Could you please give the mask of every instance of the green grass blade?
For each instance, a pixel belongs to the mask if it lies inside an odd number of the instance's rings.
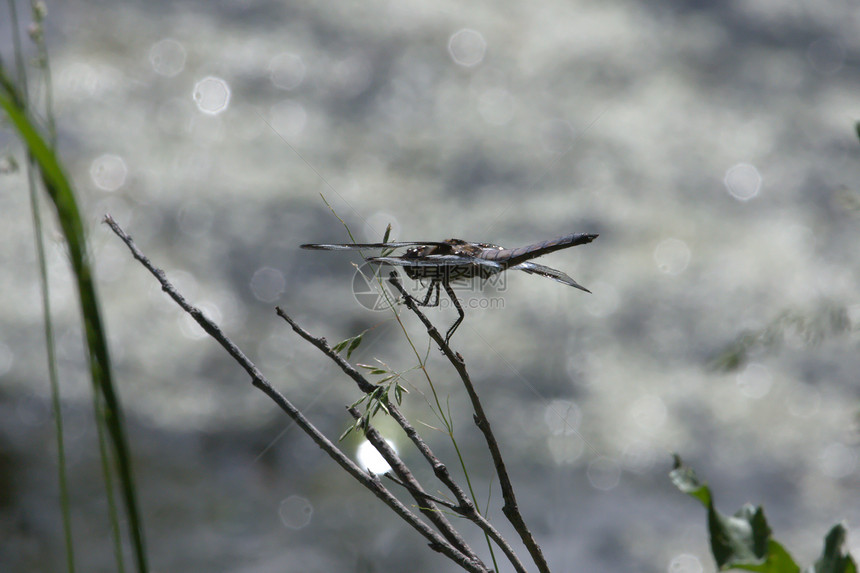
[[[110,462],[110,454],[104,424],[98,423],[96,427],[103,479],[106,485],[105,490],[112,539],[114,546],[114,556],[116,561],[117,573],[125,573],[125,565],[122,548],[122,534],[118,517],[119,513],[114,493],[113,478],[113,473]],[[98,393],[93,393],[93,407],[98,419],[103,419],[104,401],[102,395]]]
[[[27,117],[22,100],[4,70],[0,69],[0,103],[39,167],[46,190],[56,209],[62,230],[68,244],[69,254],[78,287],[88,351],[91,374],[96,392],[102,394],[104,416],[103,420],[110,438],[127,515],[132,546],[138,570],[142,573],[148,572],[142,521],[140,517],[131,464],[131,457],[125,434],[122,411],[113,383],[106,335],[101,318],[83,224],[71,185],[53,151]]]
[[[40,209],[33,162],[28,160],[26,166],[34,233],[34,241],[36,245],[43,315],[43,328],[45,337],[46,355],[57,446],[58,479],[61,511],[63,524],[67,569],[68,573],[74,573],[74,547],[71,523],[70,500],[67,475],[62,407],[56,357],[55,340],[50,299],[50,288],[48,276]]]
[[[50,291],[41,219],[41,211],[36,179],[36,166],[29,154],[25,164],[38,266],[47,364],[52,408],[57,444],[57,468],[60,506],[62,519],[66,561],[66,570],[70,573],[75,573],[74,544],[71,521],[71,511],[67,472],[62,408],[55,347],[55,341],[50,300]],[[14,0],[9,0],[9,9],[17,74],[24,96],[22,103],[26,104],[28,100],[27,79],[16,8]],[[41,58],[45,63],[45,71],[47,77],[47,52],[43,41],[38,41]],[[33,18],[41,30],[41,18]]]

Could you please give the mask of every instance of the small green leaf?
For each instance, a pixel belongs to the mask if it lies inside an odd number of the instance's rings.
[[[401,405],[403,396],[404,393],[408,393],[408,390],[398,384],[395,387],[395,399],[398,405]]]
[[[777,542],[771,538],[771,530],[764,515],[763,508],[746,504],[732,516],[726,516],[716,511],[710,489],[699,480],[692,468],[683,465],[680,456],[674,454],[674,467],[670,474],[670,478],[678,489],[696,499],[706,507],[708,512],[708,523],[712,553],[720,570],[733,569],[740,569],[765,573],[799,573],[800,569],[785,549]]]
[[[389,223],[384,234],[382,242],[385,243],[389,242],[392,229],[392,225]],[[387,256],[391,254],[396,249],[383,249],[380,254],[380,256]]]
[[[338,343],[333,346],[332,345],[332,350],[336,353],[340,353],[346,346],[350,340],[351,339],[347,339]]]
[[[356,364],[357,367],[364,369],[368,371],[368,375],[380,375],[389,373],[389,370],[377,367],[379,366],[358,363],[360,364]]]
[[[711,494],[709,488],[699,480],[692,468],[683,465],[681,458],[677,454],[673,454],[674,462],[673,470],[669,474],[670,478],[679,490],[699,500],[706,508],[710,506],[711,500]]]
[[[348,427],[339,437],[338,440],[340,442],[344,440],[351,432],[357,429],[357,427],[358,423],[356,422]]]
[[[353,338],[347,350],[347,360],[351,357],[352,352],[360,345],[363,339],[364,332]]]
[[[766,571],[775,573],[783,570],[773,568],[773,557],[769,552],[772,542],[770,538],[771,531],[764,516],[763,509],[746,503],[740,510],[730,517],[722,515],[711,507],[709,509],[709,527],[712,551],[720,569],[739,568],[754,571]],[[784,570],[786,573],[799,570],[796,564],[793,569]]]
[[[808,568],[808,573],[856,573],[857,569],[856,564],[849,552],[842,554],[842,548],[845,542],[846,534],[846,530],[841,524],[837,524],[827,534],[823,551],[821,555],[813,567]]]
[[[341,353],[346,347],[347,351],[346,359],[349,360],[354,350],[362,343],[363,337],[367,330],[366,330],[353,337],[344,340],[332,346],[332,350],[336,353]]]

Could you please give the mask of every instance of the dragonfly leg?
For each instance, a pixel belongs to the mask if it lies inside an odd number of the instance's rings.
[[[427,293],[423,301],[417,304],[420,306],[427,306],[434,307],[439,305],[440,281],[438,280],[432,280],[428,288]],[[435,300],[431,305],[429,301],[435,289]]]
[[[443,282],[443,285],[458,312],[458,318],[447,332],[445,342],[448,343],[454,332],[456,330],[463,320],[465,315],[461,305],[455,294],[454,290],[447,282]]]

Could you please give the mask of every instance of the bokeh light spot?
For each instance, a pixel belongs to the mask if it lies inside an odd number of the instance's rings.
[[[837,479],[843,478],[849,475],[855,471],[857,466],[857,454],[855,450],[839,442],[828,445],[821,453],[819,459],[820,469],[823,474],[829,477]]]
[[[807,59],[815,70],[823,74],[828,75],[836,73],[843,67],[845,59],[845,49],[839,40],[831,38],[821,38],[810,43],[806,53]]]
[[[544,414],[545,421],[551,434],[556,435],[568,435],[575,434],[579,426],[581,418],[581,412],[578,406],[573,402],[566,400],[558,399],[549,403],[545,409]]]
[[[724,184],[729,193],[736,199],[740,201],[747,201],[753,198],[759,193],[762,183],[762,179],[758,170],[752,165],[744,163],[740,163],[727,170],[724,179]]]
[[[485,55],[487,44],[483,36],[477,31],[470,29],[461,29],[451,36],[448,43],[448,51],[453,61],[459,65],[466,67],[473,67],[479,64],[483,61]]]
[[[391,470],[390,466],[374,446],[366,440],[361,443],[357,449],[356,456],[360,465],[368,472],[377,475],[384,474]],[[391,441],[385,439],[386,443],[396,452],[396,449]]]
[[[269,303],[275,302],[284,292],[286,285],[286,281],[283,273],[276,269],[269,267],[263,267],[254,272],[250,282],[250,287],[252,292],[255,297],[262,302]]]
[[[186,51],[183,45],[174,39],[167,38],[157,42],[150,47],[149,59],[154,71],[160,75],[168,77],[173,77],[177,75],[184,69],[186,60]]]
[[[616,487],[620,483],[621,469],[620,465],[616,460],[606,457],[598,457],[589,463],[586,473],[590,484],[596,489],[607,491]]]
[[[585,448],[585,442],[579,435],[552,435],[547,437],[547,446],[551,457],[556,465],[567,465],[572,464],[582,456]]]
[[[307,119],[307,114],[303,106],[299,103],[292,100],[283,100],[271,106],[270,110],[271,124],[273,129],[280,135],[284,137],[294,137],[300,134],[304,129]]]
[[[658,268],[662,272],[666,274],[673,275],[679,274],[686,270],[691,258],[691,252],[688,246],[684,241],[674,238],[668,238],[659,243],[654,250],[654,258]]]
[[[310,523],[313,513],[313,507],[308,499],[297,495],[292,495],[282,500],[279,506],[278,513],[282,523],[287,527],[293,529],[301,529],[305,527]]]
[[[231,91],[228,84],[225,80],[213,76],[209,76],[196,83],[193,92],[193,98],[197,106],[200,111],[209,115],[217,115],[225,111],[229,106],[231,95]]]
[[[120,156],[109,154],[105,154],[95,159],[92,163],[90,169],[90,175],[92,180],[97,187],[102,190],[112,192],[120,188],[124,185],[128,172],[125,161]]]
[[[303,81],[305,76],[306,70],[304,63],[300,56],[289,53],[283,53],[274,57],[269,63],[270,78],[273,84],[277,87],[284,90],[292,90],[298,87]]]

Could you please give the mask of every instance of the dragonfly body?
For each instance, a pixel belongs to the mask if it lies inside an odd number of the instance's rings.
[[[304,249],[338,250],[382,249],[387,251],[406,247],[403,255],[368,257],[368,262],[401,266],[410,278],[419,280],[428,278],[431,282],[424,301],[418,304],[433,306],[438,305],[440,285],[445,289],[458,311],[459,318],[446,334],[446,343],[464,318],[463,310],[449,283],[476,277],[486,278],[509,269],[518,270],[550,278],[586,292],[591,292],[561,271],[531,262],[534,258],[559,250],[592,242],[598,235],[594,234],[576,233],[513,249],[507,249],[494,244],[469,242],[459,239],[450,239],[439,242],[402,242],[359,244],[310,244],[300,245]],[[433,304],[429,302],[434,291],[437,298]]]

